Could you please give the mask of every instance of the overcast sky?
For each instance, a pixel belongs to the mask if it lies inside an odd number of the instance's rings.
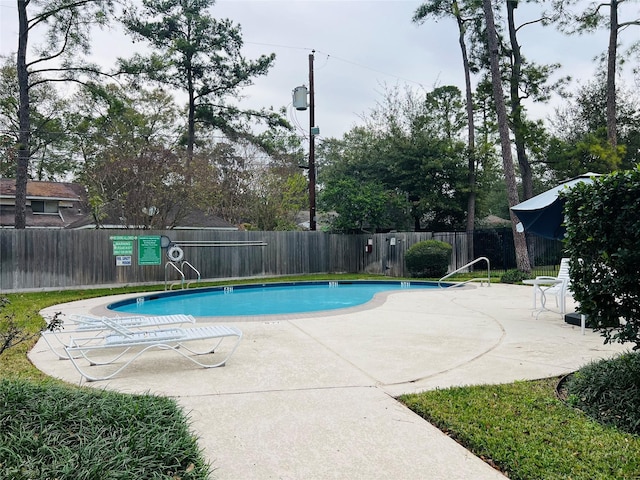
[[[244,105],[252,108],[288,106],[289,119],[308,130],[308,112],[296,112],[290,107],[292,89],[299,85],[308,85],[308,55],[315,49],[316,123],[323,137],[339,137],[360,121],[360,116],[370,110],[380,100],[384,85],[407,84],[417,89],[432,90],[435,86],[450,85],[464,86],[456,25],[453,20],[430,21],[420,26],[411,22],[415,9],[423,2],[408,0],[301,1],[253,0],[219,0],[211,11],[214,16],[231,19],[242,26],[246,58],[256,58],[262,54],[276,53],[275,65],[266,77],[256,79],[255,84],[244,91]],[[596,35],[568,37],[555,32],[551,27],[531,26],[521,31],[520,38],[523,55],[539,63],[563,63],[561,75],[570,75],[577,81],[586,81],[592,77],[597,67],[592,59],[606,49],[606,31]],[[108,65],[117,57],[128,57],[140,44],[135,44],[116,31],[95,33],[94,61]],[[0,0],[0,54],[5,55],[15,51],[17,43],[17,20],[15,0]],[[518,24],[534,18],[522,2],[516,13]],[[552,113],[553,107],[533,108],[532,114],[540,118]]]

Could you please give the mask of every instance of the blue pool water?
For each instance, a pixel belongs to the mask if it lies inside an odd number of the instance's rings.
[[[238,285],[231,287],[215,287],[192,290],[183,290],[139,297],[111,304],[108,308],[120,313],[154,315],[189,314],[196,316],[243,316],[300,313],[346,308],[363,304],[371,300],[376,293],[394,290],[421,290],[438,288],[437,284],[426,282],[418,282],[356,281],[357,282],[302,282],[253,285]]]

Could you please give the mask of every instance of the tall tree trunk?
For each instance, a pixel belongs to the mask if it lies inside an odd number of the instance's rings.
[[[193,69],[193,54],[188,54],[185,59],[186,87],[188,97],[187,114],[187,146],[185,165],[186,176],[185,181],[187,185],[191,185],[193,180],[193,174],[192,169],[196,137],[196,90]],[[191,39],[191,28],[189,24],[187,35]]]
[[[507,0],[508,27],[512,56],[512,66],[510,78],[510,99],[512,124],[517,156],[523,189],[523,196],[524,200],[533,197],[533,180],[531,167],[527,155],[525,145],[525,128],[522,116],[523,110],[519,93],[519,89],[522,78],[521,77],[522,58],[519,44],[517,38],[514,16],[514,10],[517,6],[517,1],[511,0]]]
[[[192,176],[191,167],[194,155],[195,135],[195,96],[193,83],[190,72],[187,77],[188,79],[188,111],[187,134],[187,146],[186,171],[188,176],[187,180],[187,184],[191,184],[191,174]]]
[[[195,138],[195,105],[191,94],[190,97],[188,108],[187,143],[187,162],[186,166],[188,172],[190,166],[193,159],[194,152]]]
[[[30,114],[29,87],[29,75],[26,60],[28,41],[28,34],[27,1],[23,0],[17,0],[19,28],[17,59],[17,69],[19,93],[19,139],[16,175],[15,212],[15,229],[26,229],[26,200],[28,173],[28,167],[30,159]]]
[[[499,66],[499,56],[497,36],[491,0],[483,0],[483,7],[486,22],[493,94],[498,122],[504,172],[509,208],[519,203],[509,132],[508,122]],[[516,225],[519,221],[510,209],[516,259],[518,269],[527,273],[531,271],[524,234],[516,231]]]
[[[475,136],[474,113],[470,68],[465,40],[465,26],[460,14],[457,2],[454,1],[453,6],[454,13],[457,21],[459,32],[459,42],[462,56],[465,81],[466,107],[468,130],[468,143],[467,147],[468,165],[468,185],[469,191],[468,195],[467,208],[466,231],[471,233],[474,229],[475,223],[476,187],[476,174],[475,167],[476,163],[475,152]],[[469,254],[473,259],[473,250]],[[470,243],[472,249],[473,242]]]
[[[617,145],[616,105],[616,69],[618,26],[618,0],[611,0],[610,5],[610,26],[607,65],[606,96],[607,136],[609,144],[615,149]]]

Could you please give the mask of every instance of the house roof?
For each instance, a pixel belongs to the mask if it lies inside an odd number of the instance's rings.
[[[198,229],[202,228],[205,229],[228,230],[238,230],[238,228],[220,217],[208,212],[198,209],[194,209],[181,219],[178,225],[173,228],[178,229]]]
[[[34,181],[28,180],[27,185],[27,200],[32,201],[38,200],[64,202],[66,208],[60,208],[57,213],[45,214],[33,213],[31,207],[27,206],[26,223],[26,228],[46,228],[59,229],[64,228],[86,215],[85,203],[86,192],[83,186],[78,184],[58,182]],[[16,187],[14,179],[0,179],[0,227],[11,228],[15,225],[15,203]]]
[[[202,229],[225,230],[234,231],[239,229],[222,218],[212,214],[198,209],[194,209],[178,221],[176,225],[167,225],[159,226],[158,228],[179,230],[180,229]],[[120,218],[118,212],[108,208],[103,212],[107,215],[101,219],[100,228],[112,229],[135,228],[139,226],[127,224],[127,222]],[[85,229],[98,228],[94,216],[89,214],[66,227],[69,229]],[[169,222],[174,217],[170,215]]]
[[[48,228],[57,229],[68,228],[69,225],[84,217],[86,214],[82,210],[71,208],[62,210],[57,214],[48,214],[44,215],[27,213],[26,220],[26,228]],[[15,206],[11,205],[0,205],[0,227],[11,228],[15,225]]]
[[[74,208],[60,208],[58,214],[33,214],[30,208],[27,209],[26,228],[55,228],[80,229],[97,228],[95,219],[86,206],[86,192],[85,187],[79,184],[59,182],[27,181],[27,200],[44,200],[74,202]],[[194,209],[181,219],[172,228],[168,225],[161,228],[188,229],[237,230],[237,227],[210,212]],[[108,215],[101,221],[101,228],[110,228],[115,229],[136,227],[128,224],[120,218],[118,211],[108,208],[104,212]],[[13,227],[15,220],[15,205],[6,201],[0,203],[0,227]],[[14,179],[0,179],[0,199],[14,199],[16,188]],[[175,217],[173,213],[167,221]]]
[[[81,201],[86,194],[84,187],[81,185],[72,183],[37,181],[27,181],[27,198],[32,199],[34,198],[46,200],[58,200]],[[16,193],[15,179],[0,179],[0,198],[14,198]]]

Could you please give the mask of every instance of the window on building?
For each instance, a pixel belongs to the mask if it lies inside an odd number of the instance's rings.
[[[56,214],[58,213],[58,201],[31,200],[31,207],[33,213]]]

